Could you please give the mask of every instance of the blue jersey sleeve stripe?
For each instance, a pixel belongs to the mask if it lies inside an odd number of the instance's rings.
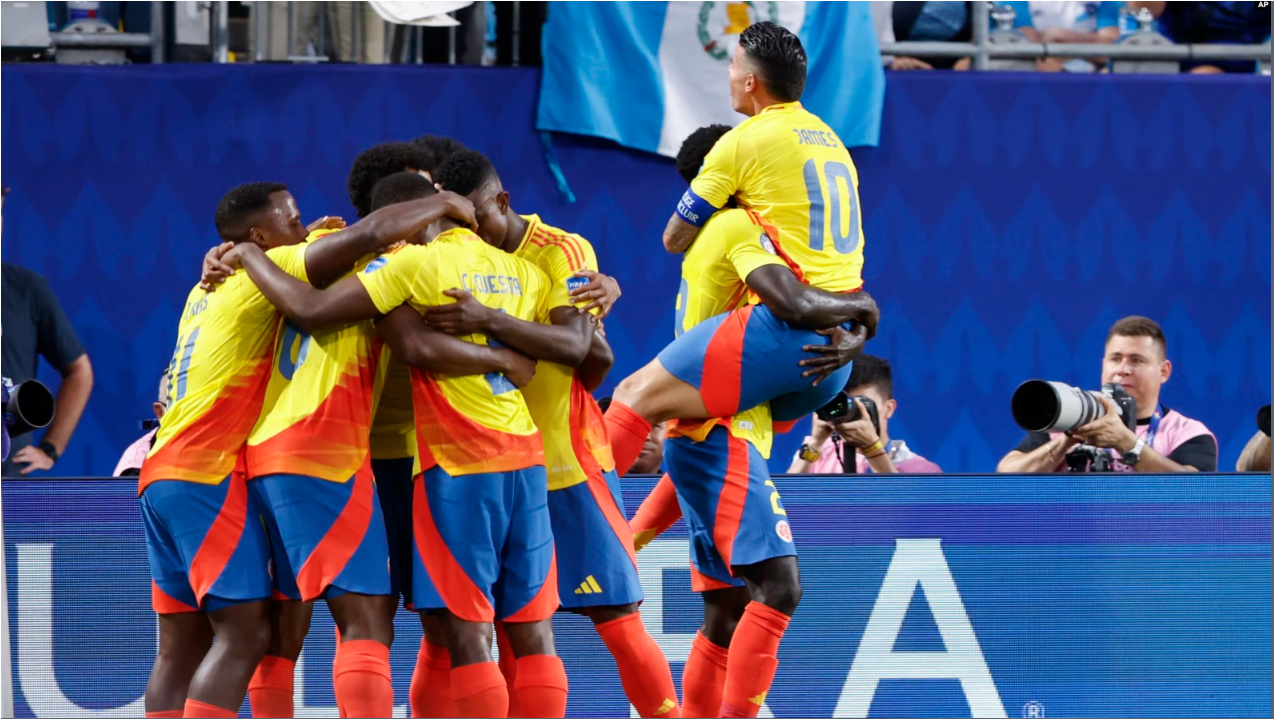
[[[685,192],[677,205],[676,214],[690,224],[696,227],[702,227],[713,214],[719,209],[706,200],[697,195],[692,189],[688,188]]]

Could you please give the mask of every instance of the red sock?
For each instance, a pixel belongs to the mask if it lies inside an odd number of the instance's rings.
[[[267,655],[263,657],[249,683],[248,694],[253,718],[292,718],[294,711],[294,676],[295,662],[281,657]]]
[[[188,698],[186,701],[182,717],[189,718],[237,718],[238,709],[230,710]]]
[[[503,623],[498,621],[494,625],[499,658],[498,663],[501,673],[505,680],[508,693],[508,718],[519,718],[523,717],[520,703],[516,694],[513,690],[515,686],[516,676],[516,661]]]
[[[336,698],[336,702],[338,713],[338,717],[343,719],[349,717],[340,703],[340,698]],[[334,626],[335,642],[335,647],[339,648],[341,644],[341,632],[338,626]],[[337,668],[335,662],[332,671],[332,680],[334,689],[336,685]]]
[[[450,678],[451,666],[448,649],[430,645],[423,637],[409,691],[411,718],[449,718],[456,717],[456,707],[453,701]]]
[[[568,688],[564,665],[559,657],[547,655],[529,655],[516,660],[517,667],[515,693],[519,698],[520,706],[528,718],[565,718]]]
[[[709,640],[701,633],[697,633],[688,659],[685,664],[682,682],[682,709],[684,717],[693,718],[703,718],[716,716],[721,709],[723,692],[727,674],[728,649],[717,645]]]
[[[146,718],[183,718],[184,709],[174,709],[176,710],[156,711],[148,711],[144,714]]]
[[[675,488],[669,475],[665,473],[659,482],[643,502],[630,522],[630,526],[634,534],[635,550],[639,550],[656,537],[664,532],[676,522],[682,515]]]
[[[680,718],[676,692],[668,663],[659,646],[646,631],[639,614],[635,613],[597,625],[596,629],[616,661],[625,694],[642,718]]]
[[[782,421],[772,421],[772,429],[774,434],[785,434],[791,431],[800,418],[796,420]]]
[[[392,716],[394,702],[388,646],[373,640],[354,640],[341,643],[337,648],[334,663],[334,688],[338,705],[347,716],[364,718],[373,717],[387,718]]]
[[[773,681],[778,664],[777,653],[780,642],[791,618],[781,612],[754,601],[748,604],[734,632],[728,653],[727,675],[719,717],[728,718],[755,718],[765,700],[766,695]]]
[[[622,403],[613,401],[604,416],[613,455],[616,465],[615,470],[618,476],[624,476],[639,456],[653,426],[628,406]]]
[[[509,693],[496,662],[486,662],[454,668],[450,672],[452,696],[454,700],[458,718],[506,718],[508,713],[508,701]]]

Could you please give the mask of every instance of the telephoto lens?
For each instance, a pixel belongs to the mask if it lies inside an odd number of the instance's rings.
[[[1105,415],[1106,409],[1100,398],[1102,393],[1087,391],[1059,382],[1036,380],[1029,380],[1019,386],[1012,397],[1011,409],[1014,420],[1020,427],[1029,432],[1069,432]]]

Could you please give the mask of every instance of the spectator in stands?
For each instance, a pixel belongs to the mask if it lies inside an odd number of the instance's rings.
[[[912,452],[903,440],[890,440],[887,423],[897,409],[897,403],[892,394],[892,371],[888,361],[871,355],[864,355],[855,361],[844,392],[851,396],[863,396],[871,399],[878,408],[880,432],[876,431],[861,402],[856,399],[860,412],[860,419],[834,426],[814,416],[812,434],[804,440],[788,471],[794,474],[889,473],[941,473],[939,466]],[[847,447],[853,458],[847,457]]]
[[[1033,1],[1029,2],[1004,2],[999,4],[1011,7],[1015,12],[1015,27],[1034,42],[1106,44],[1119,40],[1120,2]],[[1047,72],[1091,72],[1107,63],[1105,58],[1082,59],[1042,58],[1037,60],[1036,70]]]
[[[1161,386],[1169,380],[1173,366],[1167,358],[1167,344],[1161,326],[1146,317],[1132,316],[1117,321],[1109,331],[1102,364],[1102,383],[1120,383],[1138,405],[1137,433],[1128,429],[1111,399],[1101,398],[1107,410],[1104,416],[1069,433],[1031,433],[998,463],[997,472],[1056,472],[1068,468],[1066,455],[1082,442],[1111,454],[1113,470],[1121,472],[1214,472],[1217,468],[1218,447],[1215,436],[1202,424],[1164,406],[1161,402]]]
[[[1271,404],[1259,410],[1257,418],[1259,430],[1246,445],[1241,454],[1236,467],[1237,472],[1270,472],[1272,467]]]
[[[121,457],[113,473],[114,476],[134,476],[139,474],[143,462],[151,449],[158,427],[157,425],[127,448]],[[153,404],[153,412],[157,422],[161,420],[167,408],[169,391],[169,377],[167,369],[160,376],[157,400]]]
[[[641,452],[625,476],[660,474],[663,460],[663,448],[666,423],[662,422],[653,426],[645,442]],[[599,406],[604,414],[611,403],[611,397],[606,397],[599,400]]]
[[[55,416],[39,443],[33,444],[31,433],[13,439],[10,458],[3,464],[0,475],[8,476],[52,468],[66,448],[88,401],[93,386],[93,371],[87,355],[63,309],[44,278],[29,270],[5,262],[0,264],[0,282],[3,286],[1,315],[5,326],[0,351],[3,376],[16,385],[37,376],[39,355],[61,374],[62,382],[56,393]],[[0,215],[9,189],[5,187],[0,193]]]
[[[972,40],[970,2],[890,2],[872,2],[874,21],[880,42],[968,42]],[[959,63],[964,67],[968,66],[969,58],[941,57],[886,57],[882,59],[891,70],[912,70],[951,69]]]
[[[1272,14],[1269,3],[1247,2],[1128,2],[1130,9],[1135,11],[1145,7],[1158,19],[1161,32],[1177,44],[1262,44],[1271,37]],[[1253,73],[1257,67],[1253,61],[1216,61],[1186,60],[1181,63],[1182,71],[1198,74],[1233,73]]]

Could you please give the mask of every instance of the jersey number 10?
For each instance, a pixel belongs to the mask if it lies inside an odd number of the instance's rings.
[[[810,204],[809,215],[809,247],[816,252],[824,251],[825,223],[826,218],[826,232],[831,235],[835,250],[841,254],[850,254],[858,248],[860,237],[860,211],[857,193],[850,170],[844,163],[834,161],[825,163],[821,175],[818,170],[816,160],[812,158],[806,161],[803,168],[803,175]],[[842,210],[848,212],[848,223],[843,233]],[[824,194],[829,198],[827,205],[829,212],[825,214]]]

